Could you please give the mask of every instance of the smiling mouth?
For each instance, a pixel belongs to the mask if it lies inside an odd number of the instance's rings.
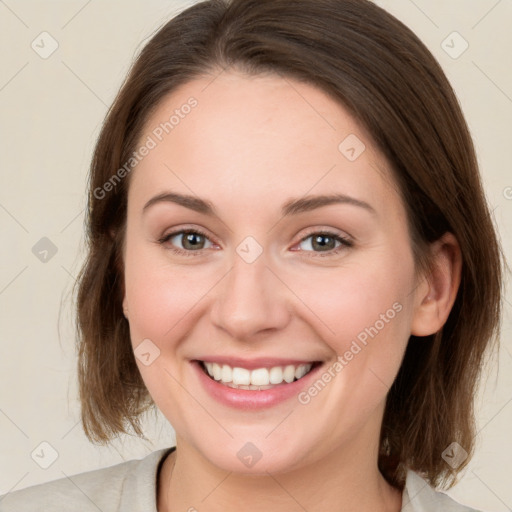
[[[198,361],[205,374],[213,380],[220,384],[231,388],[247,390],[261,391],[288,384],[301,379],[322,363],[318,361],[305,364],[294,365],[276,366],[268,368],[264,367],[251,370],[239,367],[232,367],[226,364],[222,364],[211,362]]]

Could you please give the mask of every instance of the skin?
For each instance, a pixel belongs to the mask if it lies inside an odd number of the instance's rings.
[[[164,98],[148,120],[140,142],[193,95],[199,103],[137,166],[130,178],[126,235],[124,249],[125,308],[134,349],[146,338],[159,348],[161,354],[148,366],[136,360],[150,395],[176,431],[177,452],[167,457],[158,477],[158,512],[183,510],[238,511],[242,501],[247,511],[400,511],[402,494],[386,482],[377,467],[379,435],[387,392],[398,371],[410,333],[422,336],[436,332],[445,322],[454,301],[460,277],[460,253],[456,240],[449,234],[432,246],[435,269],[429,277],[416,273],[403,203],[388,165],[361,125],[337,102],[313,86],[269,74],[250,77],[232,70],[191,81]],[[242,411],[215,402],[201,386],[189,360],[217,354],[323,360],[327,368],[349,349],[358,334],[374,324],[396,302],[402,309],[308,404],[300,404],[296,397],[262,411]],[[349,204],[333,204],[295,215],[282,216],[281,205],[291,198],[338,192],[369,203],[375,212]],[[220,217],[211,217],[171,202],[154,204],[143,213],[143,207],[153,196],[169,191],[197,196],[211,202]],[[179,234],[162,245],[157,241],[169,232],[187,228],[204,230],[209,238],[199,238],[199,249],[192,256],[176,255],[171,249],[189,247]],[[313,246],[311,234],[327,229],[354,242],[335,254]],[[367,148],[355,161],[349,161],[337,148],[349,133],[357,135]],[[235,248],[249,235],[264,249],[252,264],[240,257]],[[249,441],[262,453],[262,459],[250,469],[241,463],[236,453]]]

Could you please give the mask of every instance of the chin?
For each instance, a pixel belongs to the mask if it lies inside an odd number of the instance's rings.
[[[280,442],[271,442],[263,436],[262,440],[244,441],[233,439],[225,443],[219,443],[215,446],[209,443],[206,447],[197,446],[198,451],[216,467],[225,471],[242,474],[257,476],[262,475],[284,473],[296,469],[304,459],[306,454],[295,449],[295,443],[287,442],[285,446]],[[298,443],[300,447],[304,451],[304,444]]]

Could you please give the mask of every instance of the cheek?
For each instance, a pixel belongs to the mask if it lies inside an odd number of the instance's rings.
[[[297,276],[295,280],[297,295],[302,297],[316,319],[315,323],[322,326],[323,339],[339,353],[348,349],[347,342],[355,338],[363,339],[366,332],[374,326],[380,331],[390,331],[387,327],[404,317],[401,313],[410,299],[406,294],[410,284],[410,278],[391,266],[371,267],[362,265],[354,268],[345,268],[323,275],[317,274],[314,279]]]
[[[160,410],[166,411],[175,427],[179,427],[181,411],[177,398],[184,393],[178,382],[182,382],[185,369],[181,362],[181,340],[185,339],[192,331],[201,299],[213,284],[208,285],[206,276],[196,275],[191,266],[170,265],[160,250],[149,244],[131,241],[128,234],[126,246],[124,279],[126,296],[129,312],[129,321],[131,342],[135,352],[137,366],[152,398]],[[142,356],[145,352],[150,354],[146,363]]]
[[[344,403],[358,410],[362,408],[372,410],[383,400],[397,373],[409,338],[412,315],[412,298],[411,289],[414,277],[414,267],[412,256],[408,259],[406,250],[400,261],[393,255],[362,259],[356,264],[323,274],[318,273],[313,281],[304,277],[297,279],[297,292],[311,309],[310,322],[317,326],[323,340],[333,351],[333,359],[338,363],[325,378],[330,380],[331,397],[332,403]]]
[[[412,313],[410,289],[412,275],[412,262],[410,269],[403,260],[401,265],[382,258],[380,266],[363,265],[350,269],[346,268],[339,272],[337,279],[317,277],[314,283],[305,280],[299,281],[312,313],[310,323],[314,322],[324,341],[334,352],[332,361],[320,378],[325,383],[329,391],[325,393],[316,391],[324,386],[315,384],[298,397],[301,404],[310,404],[312,417],[330,412],[332,423],[338,425],[338,432],[354,432],[360,429],[377,408],[381,407],[399,369],[409,337]],[[309,288],[309,294],[304,293]]]
[[[188,317],[192,317],[195,306],[199,304],[201,299],[213,284],[211,273],[197,266],[189,265],[171,265],[162,254],[161,250],[149,245],[135,243],[131,244],[128,236],[125,263],[125,284],[126,296],[130,312],[130,326],[132,333],[132,341],[135,345],[139,339],[147,338],[154,339],[156,343],[165,337],[170,340],[183,330],[183,326],[187,323]]]

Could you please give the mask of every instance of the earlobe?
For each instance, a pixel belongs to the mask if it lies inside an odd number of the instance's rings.
[[[425,283],[417,288],[414,314],[411,327],[411,334],[418,336],[427,336],[438,332],[445,324],[456,298],[461,278],[462,258],[459,244],[453,233],[447,233],[438,240],[432,244],[432,272],[426,277]]]
[[[127,308],[126,301],[126,297],[124,297],[123,300],[122,305],[123,309],[123,313],[126,319],[128,319],[129,315],[128,306]]]

